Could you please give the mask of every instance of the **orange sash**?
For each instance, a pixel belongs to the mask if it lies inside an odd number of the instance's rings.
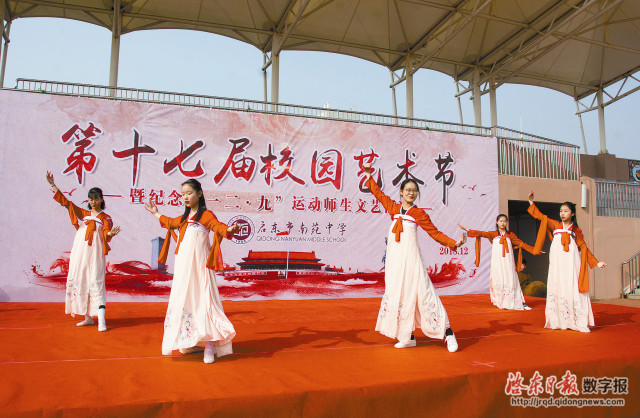
[[[400,215],[394,224],[392,231],[393,232],[395,233],[395,240],[396,242],[400,242],[400,235],[403,231],[403,227],[402,223],[403,219]]]

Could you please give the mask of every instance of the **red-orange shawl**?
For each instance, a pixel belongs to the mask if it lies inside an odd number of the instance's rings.
[[[456,241],[446,235],[438,230],[431,221],[429,217],[424,210],[413,205],[406,213],[406,215],[412,217],[420,227],[424,229],[434,240],[444,246],[455,249]],[[382,192],[374,181],[370,178],[367,183],[367,185],[376,199],[380,202],[393,219],[396,214],[401,214],[401,204],[394,201]],[[395,234],[395,241],[399,243],[403,228],[402,223],[403,219],[400,215],[395,222],[392,230]]]
[[[573,231],[576,243],[581,253],[581,265],[578,281],[580,293],[584,293],[589,291],[589,284],[588,267],[594,268],[598,263],[598,261],[587,247],[581,229],[572,225],[569,229],[562,233],[561,237],[561,241],[564,251],[569,251],[570,237],[569,231]],[[540,228],[538,232],[534,250],[541,250],[544,243],[546,234],[552,239],[551,233],[557,229],[563,229],[562,222],[557,221],[550,219],[539,211],[535,204],[531,204],[528,209],[529,214],[541,221]]]
[[[76,230],[79,230],[79,222],[84,218],[88,216],[92,216],[92,212],[88,210],[80,208],[67,199],[59,189],[54,195],[54,199],[63,206],[68,209],[70,219]],[[108,243],[112,237],[108,235],[113,225],[111,217],[103,211],[98,214],[95,217],[101,220],[103,223],[101,238],[103,246],[103,252],[106,256],[110,250]],[[83,222],[87,225],[85,240],[90,247],[92,245],[94,233],[97,229],[95,220],[87,220]]]
[[[211,211],[207,210],[202,215],[198,223],[204,226],[214,232],[213,243],[207,261],[207,267],[214,270],[221,270],[223,267],[221,248],[221,242],[224,237],[229,239],[233,236],[227,233],[228,226],[218,220]],[[168,229],[159,257],[158,262],[165,265],[168,253],[172,236],[177,243],[175,253],[177,254],[188,224],[188,220],[181,222],[182,216],[174,218],[169,218],[165,216],[161,216],[159,220],[162,227]],[[179,229],[179,235],[176,237],[175,229]],[[195,214],[190,220],[195,219]]]
[[[531,246],[525,243],[521,240],[511,231],[507,231],[500,239],[500,243],[502,246],[502,255],[504,258],[509,251],[506,238],[510,239],[513,245],[513,248],[519,250],[517,260],[516,271],[520,273],[522,262],[522,248],[534,255],[540,254],[540,252],[536,253],[534,247]],[[475,265],[479,266],[481,247],[481,238],[486,238],[493,243],[493,239],[501,235],[498,231],[485,231],[469,230],[467,235],[471,238],[476,238],[475,245],[475,250],[476,256]]]

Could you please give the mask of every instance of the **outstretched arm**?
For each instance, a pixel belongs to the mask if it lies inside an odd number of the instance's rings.
[[[224,223],[219,221],[213,212],[207,210],[203,214],[199,222],[215,233],[230,240],[234,235],[235,233],[240,232],[241,226],[237,222],[233,225],[229,226]]]
[[[144,204],[145,209],[152,214],[159,220],[162,227],[171,230],[175,229],[180,227],[181,221],[181,217],[171,218],[165,216],[160,214],[156,205],[155,205],[150,198],[147,203]]]
[[[464,232],[461,237],[457,242],[440,231],[435,226],[431,221],[429,216],[421,209],[417,208],[412,210],[411,216],[415,219],[417,224],[429,234],[432,239],[444,246],[454,249],[460,246],[466,242],[466,235]]]
[[[400,204],[394,201],[381,191],[371,175],[370,171],[371,167],[371,163],[367,163],[363,165],[365,174],[367,178],[367,186],[374,196],[382,205],[385,209],[392,217],[396,214],[400,212],[399,208]]]
[[[471,230],[462,226],[462,225],[458,224],[458,226],[466,232],[467,232],[469,238],[479,237],[483,237],[488,239],[491,240],[493,239],[495,235],[495,231],[487,231]]]
[[[528,197],[529,203],[528,213],[533,217],[539,220],[542,220],[546,215],[542,214],[534,203],[533,200],[534,196],[534,192],[532,189]]]
[[[578,227],[575,232],[576,236],[576,243],[580,250],[582,254],[585,254],[587,262],[591,268],[596,268],[594,267],[603,268],[607,266],[606,262],[598,261],[596,258],[588,248],[585,241],[584,242],[584,237],[582,232]]]
[[[514,233],[510,232],[509,237],[515,247],[523,248],[525,250],[534,255],[538,255],[541,253],[535,251],[534,247],[526,243],[519,238]]]
[[[55,193],[53,197],[59,204],[67,208],[68,210],[71,221],[77,230],[78,228],[80,218],[81,220],[85,215],[85,211],[81,208],[77,206],[72,202],[68,200],[55,184],[54,180],[53,175],[50,171],[47,171],[46,178]]]

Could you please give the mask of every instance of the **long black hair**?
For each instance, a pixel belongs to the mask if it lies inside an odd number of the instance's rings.
[[[575,227],[578,227],[578,224],[576,214],[576,207],[574,203],[567,201],[563,203],[562,202],[561,206],[567,206],[570,210],[572,213],[572,217],[571,221]]]
[[[88,196],[88,198],[101,198],[102,200],[101,205],[101,209],[104,210],[105,206],[105,204],[102,191],[100,188],[96,187],[89,189]],[[91,210],[92,208],[90,204],[88,204],[88,209]]]
[[[499,214],[496,219],[496,230],[499,231],[499,228],[497,223],[498,221],[501,217],[505,217],[508,223],[509,219],[508,216],[505,214]],[[509,231],[507,226],[505,229],[506,233],[507,232]]]
[[[203,213],[207,210],[204,195],[202,191],[201,183],[197,180],[193,179],[189,179],[182,183],[182,186],[188,185],[194,189],[196,193],[202,192],[199,198],[199,205],[197,213],[194,220],[195,222],[199,221]],[[184,222],[188,217],[190,213],[191,208],[185,204],[185,211],[181,219],[181,222]]]

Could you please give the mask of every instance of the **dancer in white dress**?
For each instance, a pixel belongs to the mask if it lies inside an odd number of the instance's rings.
[[[519,272],[522,265],[522,248],[535,255],[533,247],[523,242],[512,232],[508,230],[508,216],[500,213],[496,219],[496,231],[485,231],[471,230],[459,225],[458,226],[467,232],[469,237],[475,237],[476,266],[479,266],[481,247],[481,238],[486,238],[492,242],[492,251],[490,275],[490,300],[499,309],[528,310],[532,309],[525,302],[517,272]],[[517,265],[514,261],[513,248],[519,249]]]
[[[397,348],[404,348],[417,346],[413,331],[419,326],[428,337],[439,339],[444,339],[450,352],[457,351],[458,345],[450,326],[446,311],[427,273],[418,243],[417,234],[417,226],[423,228],[434,240],[452,249],[459,247],[466,241],[466,234],[462,235],[461,239],[457,242],[440,232],[432,223],[428,215],[414,204],[419,192],[417,182],[407,178],[401,185],[400,192],[402,203],[397,203],[383,193],[372,179],[370,172],[371,164],[364,164],[364,170],[368,179],[367,186],[391,216],[394,221],[389,231],[385,264],[385,290],[375,330],[388,337],[398,339]]]
[[[549,255],[549,269],[547,283],[547,293],[545,315],[545,328],[556,329],[570,329],[582,332],[590,332],[589,326],[594,326],[594,322],[589,293],[588,267],[595,267],[604,268],[607,264],[596,259],[587,247],[581,230],[578,226],[575,214],[575,205],[570,202],[565,202],[561,205],[560,212],[561,222],[550,219],[539,211],[533,202],[534,192],[530,191],[529,200],[530,205],[527,211],[535,218],[541,220],[541,224],[535,246],[536,251],[541,249],[545,239],[545,233],[552,234],[552,239]]]
[[[213,363],[216,355],[220,357],[232,353],[232,340],[236,333],[233,326],[224,313],[216,283],[215,270],[222,269],[222,259],[220,245],[223,238],[230,238],[241,229],[238,223],[230,227],[219,221],[211,211],[207,210],[201,185],[196,179],[189,179],[182,184],[182,196],[185,206],[185,212],[181,217],[171,218],[160,215],[156,206],[151,200],[145,205],[146,209],[160,220],[160,225],[168,230],[159,259],[161,264],[165,264],[172,235],[177,242],[174,274],[164,326],[164,332],[162,344],[162,355],[169,355],[177,349],[184,354],[202,351],[198,344],[204,342],[204,363]],[[214,233],[212,246],[209,237],[210,230]],[[174,229],[179,229],[179,234],[176,240]]]
[[[105,314],[106,306],[106,293],[105,282],[106,266],[105,257],[110,249],[108,242],[121,231],[119,227],[114,227],[110,216],[103,211],[105,205],[101,188],[91,188],[88,193],[88,210],[80,208],[67,199],[55,184],[53,174],[47,170],[46,178],[55,193],[54,199],[67,209],[72,223],[77,230],[70,254],[68,273],[66,285],[65,313],[75,316],[76,314],[85,316],[84,320],[75,325],[80,326],[94,325],[93,315],[98,317],[98,331],[107,331]]]

